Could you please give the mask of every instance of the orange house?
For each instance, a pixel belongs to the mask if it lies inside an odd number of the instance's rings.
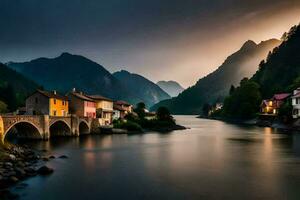
[[[55,91],[51,92],[41,90],[37,90],[36,92],[29,96],[26,100],[26,114],[31,115],[41,115],[58,116],[62,117],[63,116],[67,116],[69,113],[69,102],[67,97],[59,94]]]

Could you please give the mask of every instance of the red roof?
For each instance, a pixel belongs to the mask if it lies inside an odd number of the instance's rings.
[[[292,94],[288,93],[282,93],[278,94],[274,94],[273,99],[276,100],[283,100],[290,96]]]
[[[129,103],[125,101],[119,100],[120,101],[115,101],[114,104],[119,105],[131,106],[131,104],[129,104]]]

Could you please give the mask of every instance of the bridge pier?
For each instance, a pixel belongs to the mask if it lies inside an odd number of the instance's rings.
[[[50,128],[49,124],[50,120],[49,119],[49,115],[45,115],[43,116],[44,118],[43,129],[43,133],[40,133],[43,135],[43,139],[46,140],[50,139]]]

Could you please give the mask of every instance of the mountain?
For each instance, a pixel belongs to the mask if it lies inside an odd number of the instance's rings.
[[[169,108],[173,114],[199,114],[202,110],[202,106],[206,103],[214,103],[217,101],[222,101],[229,91],[231,85],[237,85],[243,77],[251,77],[255,72],[258,68],[260,61],[266,58],[269,52],[274,48],[280,44],[280,40],[272,39],[270,40],[264,41],[258,44],[250,40],[244,43],[244,45],[236,52],[227,58],[223,64],[216,70],[203,78],[199,79],[197,83],[193,86],[185,90],[177,97],[173,98],[169,100],[165,100],[159,103],[152,107],[152,111],[156,109],[160,106],[165,106]]]
[[[70,53],[62,53],[59,57],[53,58],[39,58],[28,62],[18,63],[10,62],[7,66],[19,72],[28,78],[35,81],[44,87],[49,90],[57,90],[64,93],[69,91],[73,88],[84,91],[89,94],[100,94],[115,99],[122,99],[127,100],[131,98],[131,94],[121,84],[115,77],[102,66],[82,56],[69,54]]]
[[[121,71],[113,73],[113,76],[121,82],[123,86],[124,86],[129,90],[135,93],[135,95],[139,97],[144,100],[144,103],[149,107],[162,100],[171,98],[170,96],[157,85],[144,77],[140,75],[128,72],[129,71],[122,70]]]
[[[124,71],[119,72],[112,74],[102,66],[80,55],[73,55],[69,53],[62,53],[61,55],[55,58],[39,58],[28,62],[18,63],[12,62],[8,63],[8,66],[22,74],[26,77],[37,82],[48,90],[57,90],[63,93],[67,92],[75,88],[80,91],[83,91],[89,94],[99,94],[113,99],[124,100],[134,104],[142,101],[150,106],[164,99],[170,98],[171,97],[155,84],[141,76]]]
[[[37,84],[21,75],[21,74],[9,68],[5,65],[1,63],[0,64],[0,101],[2,101],[7,104],[10,111],[14,111],[18,106],[24,105],[24,101],[26,97],[36,89],[39,87]]]
[[[253,81],[257,82],[260,86],[261,93],[264,98],[269,98],[275,93],[284,91],[289,92],[298,87],[300,87],[300,25],[291,28],[290,32],[284,34],[284,40],[282,44],[277,48],[275,48],[265,61],[260,64],[259,69],[252,78]]]
[[[170,95],[171,97],[175,97],[179,95],[184,89],[180,84],[174,81],[161,81],[157,82],[157,85]]]

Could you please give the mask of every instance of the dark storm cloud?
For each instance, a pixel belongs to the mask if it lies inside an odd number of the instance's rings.
[[[0,61],[31,59],[41,55],[48,56],[56,55],[65,50],[82,53],[97,60],[110,66],[125,65],[134,71],[145,72],[151,68],[155,68],[151,62],[140,67],[141,62],[134,62],[132,55],[136,52],[145,52],[145,61],[155,59],[155,55],[149,58],[149,52],[156,48],[160,44],[162,49],[170,47],[190,33],[201,32],[201,38],[207,38],[228,27],[243,23],[242,19],[247,17],[254,20],[260,17],[268,17],[276,12],[293,7],[300,7],[298,0],[210,0],[150,0],[146,1],[138,0],[21,0],[0,0]],[[116,54],[120,57],[121,61],[116,61]],[[161,64],[167,65],[167,60]],[[193,38],[185,39],[194,41]],[[202,43],[199,37],[199,44]]]

